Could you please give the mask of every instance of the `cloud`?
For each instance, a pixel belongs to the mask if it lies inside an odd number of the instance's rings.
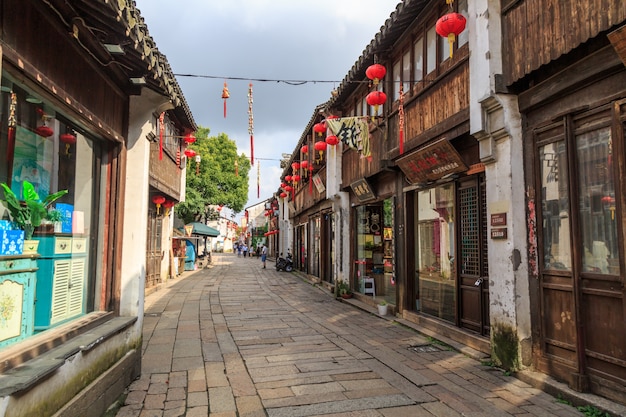
[[[175,3],[163,0],[136,0],[137,5],[160,52],[166,56],[175,74],[205,75],[218,78],[177,77],[197,124],[210,128],[212,134],[225,133],[237,143],[240,153],[250,154],[250,140],[248,132],[248,83],[253,82],[254,153],[261,165],[261,197],[257,199],[257,166],[251,168],[248,206],[271,197],[280,184],[279,160],[282,153],[292,153],[316,106],[327,101],[331,92],[345,76],[397,6],[397,0],[231,0],[227,1],[181,0]],[[224,79],[220,77],[239,77],[245,80],[226,79],[231,97],[227,100],[228,116],[224,119],[221,95]],[[295,86],[273,81],[258,81],[249,79],[326,81]]]

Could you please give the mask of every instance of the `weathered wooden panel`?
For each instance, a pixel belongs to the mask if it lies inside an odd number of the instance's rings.
[[[512,7],[504,9],[502,18],[503,36],[503,55],[505,84],[510,85],[527,74],[571,51],[583,43],[616,25],[626,20],[626,3],[622,0],[599,0],[577,1],[545,0],[522,0],[515,3]]]
[[[150,147],[150,183],[158,189],[169,194],[173,198],[179,199],[181,190],[181,171],[178,167],[175,160],[165,152],[161,161],[159,158],[159,144],[156,142],[151,142]],[[189,161],[187,163],[192,165],[188,169],[188,175],[195,175],[195,162]]]
[[[438,82],[436,86],[430,89],[405,106],[404,149],[405,153],[410,151],[438,135],[451,129],[458,125],[463,119],[467,120],[469,107],[469,66],[467,61]],[[389,120],[388,150],[390,154],[386,157],[390,159],[398,154],[399,140],[398,113]],[[432,135],[423,134],[432,129]]]
[[[79,103],[118,133],[124,134],[124,116],[127,112],[126,98],[120,91],[107,81],[102,70],[84,59],[90,52],[82,48],[74,39],[51,24],[49,17],[44,16],[28,1],[13,1],[3,3],[2,10],[2,40],[9,47],[20,52],[24,60],[44,74],[47,80],[54,80],[56,87],[62,89],[75,102]],[[73,77],[66,76],[74,73]],[[36,31],[29,28],[36,27]]]

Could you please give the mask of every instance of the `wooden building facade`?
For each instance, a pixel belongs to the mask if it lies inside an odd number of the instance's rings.
[[[623,1],[604,1],[566,2],[543,0],[502,1],[503,52],[503,84],[518,97],[519,110],[522,114],[529,225],[529,261],[534,367],[565,382],[576,390],[593,392],[626,404],[626,323],[625,256],[626,220],[623,213],[626,206],[625,154],[626,102],[626,65],[617,45],[625,45],[626,5]],[[616,33],[613,46],[609,36]]]

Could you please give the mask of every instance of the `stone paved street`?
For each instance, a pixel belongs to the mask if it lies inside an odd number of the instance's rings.
[[[294,273],[277,272],[270,261],[267,269],[261,269],[261,260],[218,254],[209,268],[186,274],[166,287],[147,296],[144,329],[142,376],[131,385],[124,406],[117,412],[117,417],[235,417],[362,416],[366,417],[465,416],[582,416],[576,409],[517,379],[428,339],[411,329],[334,299],[328,292],[307,282]]]

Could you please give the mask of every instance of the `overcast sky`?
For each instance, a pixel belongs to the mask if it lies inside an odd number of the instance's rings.
[[[197,125],[210,128],[212,136],[223,132],[236,141],[239,152],[250,156],[250,138],[248,132],[248,84],[253,83],[254,147],[255,164],[250,171],[250,183],[247,207],[270,198],[279,186],[281,170],[278,163],[284,153],[292,154],[316,106],[329,100],[331,90],[338,86],[398,4],[398,0],[180,0],[175,2],[162,0],[135,0],[159,51],[165,55],[175,74],[192,74],[200,77],[176,76]],[[221,97],[224,80],[228,83],[231,98],[227,100],[227,117],[223,118],[223,101]],[[257,81],[261,79],[274,80],[311,80],[303,85],[292,85],[275,81]],[[260,164],[260,197],[257,197],[257,164]],[[223,77],[238,78],[243,80],[227,79]]]

